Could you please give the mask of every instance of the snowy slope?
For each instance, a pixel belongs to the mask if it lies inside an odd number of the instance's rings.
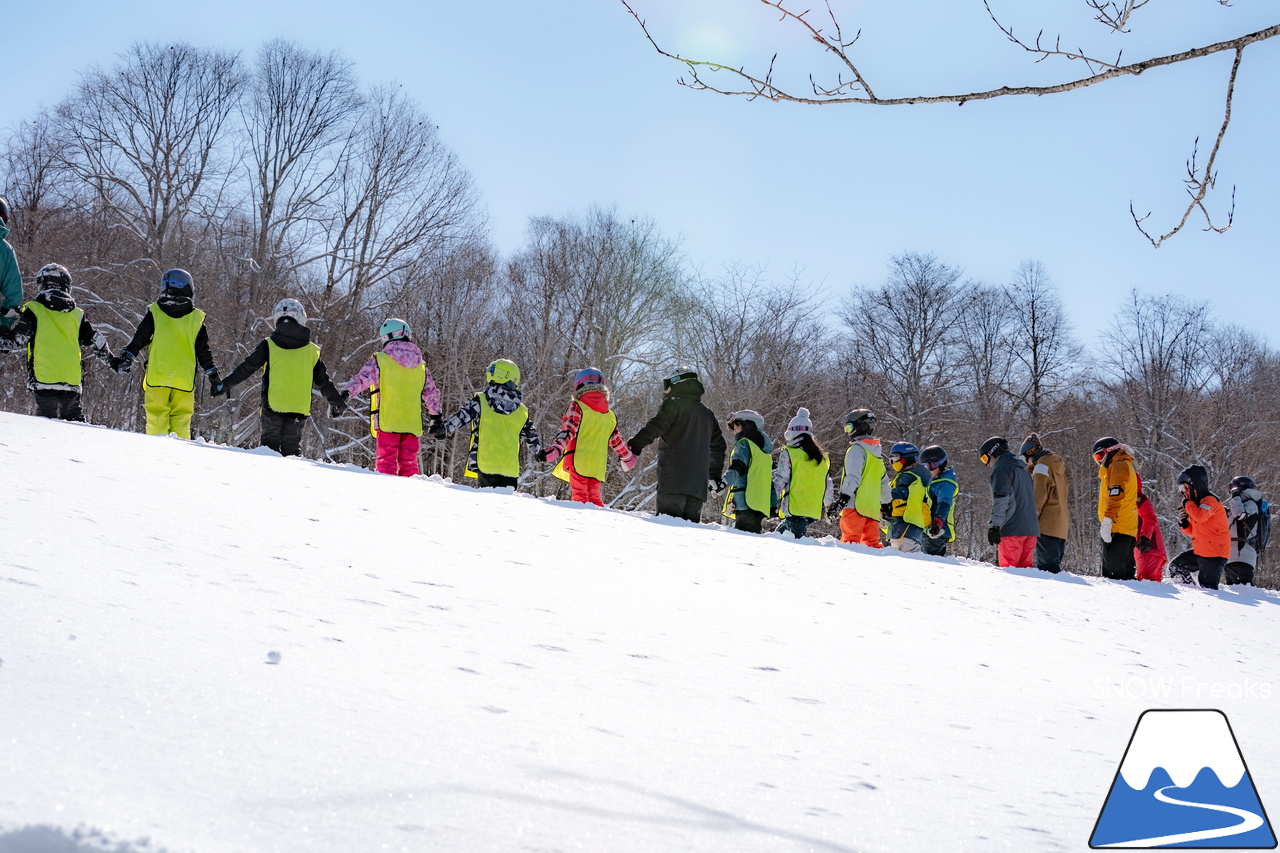
[[[296,459],[0,414],[5,540],[0,565],[0,853],[97,849],[191,851],[778,851],[1083,850],[1140,712],[1149,707],[1221,707],[1229,717],[1264,804],[1280,811],[1280,743],[1275,739],[1280,663],[1280,597],[1259,591],[1213,593],[1147,583],[1121,583],[885,554],[827,542],[800,543],[416,479],[409,481]]]

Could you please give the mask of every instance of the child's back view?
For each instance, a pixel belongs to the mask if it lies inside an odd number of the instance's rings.
[[[465,476],[478,479],[480,487],[517,487],[520,471],[520,449],[522,442],[536,455],[541,448],[539,437],[519,389],[520,371],[515,363],[506,359],[498,359],[489,365],[486,371],[486,388],[476,394],[456,413],[432,428],[431,435],[438,438],[452,436],[462,425],[471,424],[471,439]]]
[[[601,487],[606,477],[608,451],[611,447],[618,455],[625,470],[632,470],[636,459],[617,430],[617,417],[610,409],[608,392],[602,372],[594,368],[586,368],[576,374],[574,380],[574,398],[562,420],[561,429],[550,446],[534,455],[541,461],[555,463],[559,460],[555,473],[570,483],[572,500],[603,506]]]
[[[789,533],[796,539],[804,537],[810,524],[822,517],[825,501],[829,499],[830,483],[829,478],[830,458],[814,439],[808,409],[800,407],[783,435],[787,444],[779,455],[774,475],[774,486],[779,498],[779,516],[784,519],[777,531]]]

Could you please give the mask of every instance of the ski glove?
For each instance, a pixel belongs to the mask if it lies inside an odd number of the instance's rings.
[[[344,390],[340,393],[340,402],[331,405],[331,411],[330,409],[331,418],[336,419],[342,416],[348,411],[347,404],[350,395],[348,391]]]
[[[881,515],[883,519],[887,521],[893,519],[892,510],[892,503],[881,503]]]
[[[989,526],[987,536],[989,544],[993,546],[999,546],[1001,539],[1001,530],[999,526],[991,525],[993,526]]]
[[[927,532],[930,537],[936,539],[942,537],[944,530],[941,518],[932,520]]]
[[[1102,542],[1110,544],[1112,541],[1112,533],[1113,519],[1107,517],[1101,521],[1099,533]]]
[[[216,382],[211,388],[211,395],[213,396],[226,395],[230,397],[231,386],[224,382]]]
[[[540,449],[533,454],[536,461],[540,463],[546,463],[547,459],[548,453],[546,449]]]
[[[446,439],[448,436],[444,421],[438,419],[433,421],[429,428],[428,433],[433,439],[440,440]]]
[[[720,494],[725,490],[726,485],[722,478],[718,476],[710,479],[709,478],[708,487],[711,492],[715,494]]]
[[[1137,550],[1141,553],[1145,554],[1154,549],[1155,545],[1153,539],[1146,537],[1142,537],[1138,539]]]
[[[126,350],[120,353],[112,367],[118,374],[127,374],[131,371],[135,357],[133,354]]]
[[[839,516],[846,507],[849,501],[849,496],[845,494],[841,493],[832,501],[827,510],[827,515],[833,518]]]

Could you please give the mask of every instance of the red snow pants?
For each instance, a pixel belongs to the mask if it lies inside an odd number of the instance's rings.
[[[600,506],[604,506],[602,499],[601,481],[588,477],[581,476],[574,469],[569,469],[571,496],[572,500],[577,502],[590,503]]]
[[[1029,568],[1034,566],[1034,554],[1038,536],[1006,536],[1001,538],[998,551],[998,562],[1000,567],[1010,567]]]
[[[881,531],[879,519],[868,518],[860,514],[853,508],[846,507],[842,512],[840,519],[841,541],[845,543],[857,543],[876,548],[883,547],[881,541]]]
[[[378,472],[408,477],[419,474],[418,455],[420,443],[419,437],[413,434],[378,431],[376,443],[376,468]]]

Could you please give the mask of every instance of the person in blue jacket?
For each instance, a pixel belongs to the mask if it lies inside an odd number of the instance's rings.
[[[7,329],[11,328],[18,318],[18,309],[23,300],[20,270],[15,252],[7,240],[11,230],[12,209],[6,199],[0,196],[0,327]]]
[[[950,467],[946,450],[937,444],[921,450],[920,461],[932,476],[929,487],[932,519],[922,543],[924,552],[936,556],[946,556],[948,543],[955,540],[954,514],[955,502],[958,492],[958,484],[954,469]]]
[[[727,422],[735,440],[729,467],[723,478],[729,488],[722,514],[734,520],[735,529],[755,533],[761,533],[763,519],[773,515],[778,503],[777,493],[773,483],[771,454],[772,444],[769,438],[763,434],[763,418],[753,410],[741,410],[730,415]]]

